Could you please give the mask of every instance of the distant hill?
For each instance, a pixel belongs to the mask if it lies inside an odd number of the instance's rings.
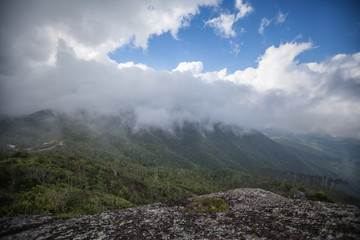
[[[284,132],[272,129],[266,129],[262,131],[269,137],[277,142],[287,145],[292,146],[305,151],[314,153],[319,155],[323,155],[335,158],[339,158],[346,159],[353,161],[360,166],[360,139],[333,137],[329,135],[325,134],[297,134]]]
[[[301,155],[305,158],[313,159],[313,155],[317,155],[321,158],[326,158],[324,165],[330,168],[345,180],[353,183],[353,187],[360,184],[360,140],[358,139],[334,137],[324,134],[300,134],[288,133],[272,129],[262,130],[268,137],[277,142],[292,149],[298,156]],[[357,187],[352,188],[352,193],[359,195],[360,191]]]
[[[49,110],[43,110],[22,118],[3,120],[0,123],[2,135],[0,140],[2,149],[6,149],[10,143],[21,149],[27,149],[38,150],[41,145],[62,140],[69,143],[65,149],[69,151],[88,151],[84,148],[83,143],[89,144],[95,148],[101,148],[111,154],[113,148],[117,148],[125,155],[133,155],[131,160],[144,165],[169,163],[170,159],[176,159],[170,163],[176,165],[178,161],[185,166],[195,164],[203,168],[213,169],[226,168],[243,170],[254,167],[270,168],[315,175],[325,175],[336,178],[342,176],[328,166],[330,161],[336,164],[336,159],[319,155],[300,147],[296,149],[287,147],[270,139],[260,132],[255,130],[247,130],[234,126],[224,125],[220,123],[208,126],[204,126],[200,123],[185,122],[180,124],[174,124],[171,129],[166,129],[147,127],[135,129],[131,124],[125,121],[120,117],[116,118],[112,117],[89,118],[85,116],[73,118],[63,114],[57,114]],[[146,154],[145,158],[139,157],[142,153]],[[275,137],[274,140],[280,139]]]

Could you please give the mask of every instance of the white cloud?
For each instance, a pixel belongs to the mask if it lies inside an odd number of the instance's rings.
[[[299,66],[295,58],[301,53],[312,48],[312,44],[310,42],[304,43],[296,43],[293,42],[289,43],[283,44],[278,47],[273,46],[269,47],[263,55],[258,58],[258,66],[256,69],[252,68],[248,68],[243,71],[239,70],[232,74],[226,76],[226,80],[234,82],[238,84],[246,84],[252,86],[258,92],[263,92],[275,90],[276,91],[281,91],[287,94],[295,93],[300,89],[305,89],[309,92],[312,88],[316,87],[317,81],[315,81],[307,74],[307,67]]]
[[[23,1],[14,0],[2,4],[1,15],[6,21],[1,24],[3,37],[2,43],[11,46],[12,58],[16,58],[14,51],[27,58],[28,62],[44,63],[53,60],[59,38],[64,39],[78,57],[87,60],[94,59],[100,61],[108,61],[106,54],[130,42],[136,47],[147,48],[148,40],[152,35],[159,35],[169,31],[175,38],[179,29],[187,26],[192,16],[198,13],[200,5],[216,5],[218,0],[191,0],[159,1],[155,0],[147,1],[143,0],[125,1],[110,0],[105,2],[101,1],[87,1],[83,0],[75,1],[49,1],[45,0]],[[16,62],[22,59],[11,59]]]
[[[235,15],[233,14],[221,14],[219,17],[208,20],[205,24],[215,28],[217,34],[222,37],[227,38],[234,37],[236,36],[236,32],[233,29],[233,25],[235,22]]]
[[[295,58],[304,51],[312,48],[312,43],[299,43],[293,42],[270,47],[259,58],[257,67],[238,71],[228,75],[226,68],[219,71],[201,73],[202,62],[182,62],[173,72],[152,70],[130,62],[120,66],[113,62],[106,63],[79,59],[63,39],[58,45],[55,66],[35,67],[30,71],[17,73],[2,79],[2,91],[1,112],[16,114],[27,113],[46,108],[50,108],[62,111],[71,112],[82,109],[100,114],[113,114],[125,111],[134,112],[138,124],[152,124],[166,128],[173,121],[189,120],[196,121],[224,122],[253,128],[272,127],[298,132],[321,131],[335,135],[359,137],[360,131],[358,120],[360,116],[360,53],[352,55],[338,55],[320,63],[298,63]]]
[[[237,20],[244,17],[252,12],[253,10],[252,6],[247,2],[245,3],[244,4],[243,0],[236,0],[235,3],[235,8],[239,11],[236,16],[236,18]]]
[[[221,69],[223,70],[211,72],[207,72],[203,74],[200,75],[201,79],[206,82],[211,83],[218,81],[222,81],[226,78],[227,74],[227,69],[225,68]]]
[[[272,21],[273,20],[270,20],[265,17],[263,18],[262,18],[259,29],[258,30],[259,34],[263,35],[264,33],[265,28],[269,26]]]
[[[192,62],[182,62],[178,64],[177,68],[176,68],[172,71],[186,72],[188,71],[195,75],[196,75],[200,74],[203,69],[203,63],[199,61],[196,61]]]
[[[215,29],[217,35],[221,37],[226,38],[235,37],[236,33],[233,28],[234,23],[235,23],[252,12],[254,10],[253,9],[249,3],[243,3],[243,0],[236,0],[235,3],[235,9],[237,10],[237,14],[228,14],[222,13],[219,17],[211,19],[205,22],[205,25],[209,25]],[[241,28],[241,32],[245,32],[244,28]]]
[[[357,120],[360,116],[360,53],[349,55],[344,54],[335,56],[321,63],[305,63],[299,64],[295,58],[304,51],[312,48],[312,44],[291,42],[276,47],[271,45],[259,59],[258,68],[250,68],[227,75],[224,80],[233,82],[240,86],[242,85],[251,86],[256,92],[248,102],[253,108],[268,114],[265,121],[260,121],[263,126],[282,128],[289,130],[303,132],[320,131],[336,135],[345,136],[360,137],[360,125]]]
[[[302,69],[297,68],[297,63],[295,59],[298,55],[306,50],[311,49],[313,43],[308,42],[304,43],[288,43],[280,45],[281,46],[277,48],[274,46],[269,47],[266,51],[258,60],[259,62],[257,70],[257,74],[256,78],[252,79],[247,79],[247,81],[251,81],[252,86],[254,86],[257,90],[262,91],[273,89],[278,89],[289,92],[292,91],[297,90],[300,85],[306,85],[309,80],[302,73]]]
[[[149,67],[144,64],[138,63],[140,64],[135,64],[134,62],[130,61],[131,62],[119,63],[118,66],[119,69],[128,68],[137,67],[143,70],[145,70],[149,68]]]

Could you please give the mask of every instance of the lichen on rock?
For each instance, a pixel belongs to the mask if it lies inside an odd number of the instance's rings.
[[[285,198],[273,193],[259,189],[248,189],[244,188],[201,196],[194,198],[166,203],[158,203],[132,208],[124,209],[93,215],[70,218],[54,218],[50,216],[28,216],[0,219],[0,239],[7,239],[360,239],[360,210],[354,206],[329,203],[297,200]],[[194,208],[203,210],[197,212]]]

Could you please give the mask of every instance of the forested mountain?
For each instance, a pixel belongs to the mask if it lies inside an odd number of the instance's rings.
[[[325,134],[301,134],[287,133],[272,129],[262,130],[268,137],[277,142],[292,149],[292,151],[299,156],[304,156],[302,158],[313,159],[314,154],[318,156],[318,158],[326,158],[322,165],[320,167],[325,168],[327,167],[331,169],[348,182],[352,183],[352,186],[349,186],[352,193],[358,195],[360,194],[358,186],[360,182],[360,140],[358,139],[335,137]],[[315,164],[319,162],[314,162]]]
[[[92,116],[87,113],[79,113],[73,116],[45,110],[24,117],[12,118],[2,117],[0,124],[1,137],[0,141],[1,151],[0,171],[1,193],[1,215],[9,215],[54,212],[94,213],[105,210],[131,206],[153,202],[173,200],[201,194],[241,187],[258,187],[277,192],[285,196],[292,196],[297,190],[307,190],[310,195],[321,190],[332,196],[335,200],[356,203],[356,199],[345,195],[341,190],[356,192],[357,188],[353,182],[345,182],[346,172],[342,171],[339,159],[317,154],[277,143],[258,131],[244,129],[219,123],[179,122],[165,128],[149,126],[138,126],[132,114],[117,116]]]
[[[358,139],[347,138],[339,137],[333,137],[329,135],[325,134],[302,134],[288,133],[277,130],[271,129],[264,129],[263,132],[270,138],[279,143],[286,145],[292,146],[301,150],[314,153],[319,155],[323,155],[335,158],[339,158],[346,159],[351,162],[360,166],[360,140]]]

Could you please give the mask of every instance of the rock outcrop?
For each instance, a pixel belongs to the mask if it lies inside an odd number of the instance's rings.
[[[264,190],[256,189],[236,189],[230,191],[211,194],[196,198],[210,197],[224,200],[229,206],[228,210],[221,212],[198,212],[189,207],[195,198],[167,203],[157,203],[139,207],[108,212],[94,215],[63,219],[50,216],[29,216],[0,219],[0,239],[360,239],[360,210],[354,206],[288,199]]]

